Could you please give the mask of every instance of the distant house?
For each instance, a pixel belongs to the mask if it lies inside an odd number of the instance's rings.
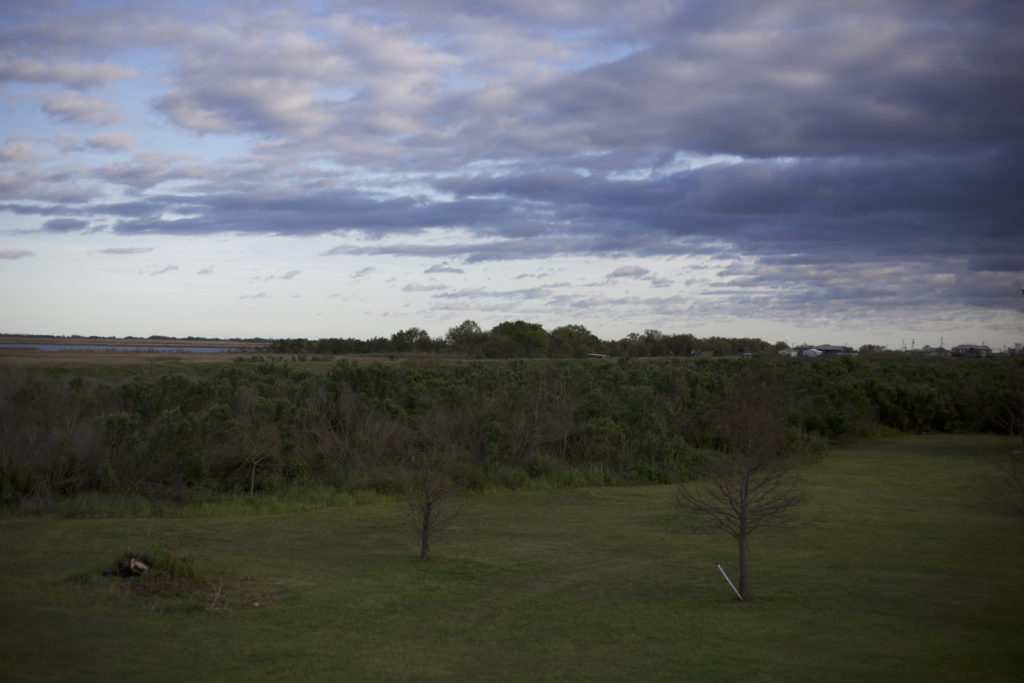
[[[991,348],[985,345],[962,344],[952,348],[951,352],[954,357],[970,357],[985,358],[991,355]]]
[[[948,357],[951,355],[950,351],[941,347],[934,347],[926,346],[921,349],[909,349],[906,353],[911,354],[915,354],[926,357]]]
[[[826,345],[815,346],[814,349],[820,352],[820,355],[838,355],[846,353],[846,349],[842,346]]]
[[[777,351],[779,354],[791,357],[801,356],[808,357],[817,357],[835,355],[847,355],[856,356],[857,352],[846,347],[831,345],[821,345],[813,347],[801,346],[794,348],[788,348]]]

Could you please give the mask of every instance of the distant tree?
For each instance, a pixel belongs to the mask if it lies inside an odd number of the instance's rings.
[[[457,350],[467,350],[481,343],[486,340],[487,336],[476,322],[472,320],[466,320],[460,324],[449,329],[445,338],[445,342],[451,347]]]
[[[537,357],[542,356],[547,352],[549,341],[549,335],[540,324],[532,323],[519,320],[512,322],[503,322],[494,327],[490,333],[487,345],[488,355],[495,357]]]
[[[395,351],[410,351],[414,350],[425,351],[431,350],[433,344],[429,335],[426,331],[417,327],[413,327],[406,330],[398,331],[392,335],[391,341]]]
[[[680,484],[677,488],[677,502],[683,511],[697,515],[710,528],[723,531],[736,540],[738,549],[739,589],[742,600],[752,599],[749,583],[749,536],[761,527],[790,527],[790,510],[804,500],[804,495],[790,475],[795,461],[784,452],[785,421],[779,394],[765,376],[754,370],[740,374],[725,390],[722,401],[711,419],[721,445],[721,452],[707,462],[707,479],[694,484]]]
[[[870,344],[866,344],[859,347],[859,353],[864,354],[881,353],[885,351],[884,346]]]
[[[591,353],[606,353],[605,345],[592,333],[585,327],[581,325],[566,325],[553,329],[550,335],[551,340],[550,347],[553,356],[581,357]]]

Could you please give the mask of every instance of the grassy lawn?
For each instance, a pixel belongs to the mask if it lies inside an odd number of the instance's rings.
[[[730,538],[690,534],[668,487],[582,489],[489,495],[470,499],[455,526],[436,544],[437,562],[421,563],[397,503],[377,503],[297,513],[236,517],[63,519],[41,516],[0,518],[0,680],[375,680],[1016,681],[1024,669],[1024,519],[1003,516],[985,501],[984,482],[993,456],[1009,449],[1012,441],[989,437],[923,436],[891,438],[845,448],[800,472],[814,500],[803,509],[815,523],[793,530],[763,530],[753,537],[751,586],[759,602],[739,605],[713,564],[734,570],[735,552]],[[202,590],[172,598],[133,594],[98,573],[128,548],[163,548],[192,557]]]

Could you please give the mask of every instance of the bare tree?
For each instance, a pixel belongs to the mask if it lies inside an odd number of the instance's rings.
[[[420,540],[420,560],[430,560],[431,543],[445,531],[461,510],[455,499],[456,489],[454,481],[446,469],[444,456],[436,453],[422,453],[417,456],[414,470],[406,486],[406,496],[410,520]]]
[[[1014,514],[1024,516],[1024,449],[1015,449],[997,463],[999,474],[994,483],[992,494],[996,501],[1007,511]]]
[[[266,462],[271,461],[278,456],[279,446],[279,429],[274,419],[274,406],[272,401],[258,395],[254,390],[246,389],[239,391],[236,397],[236,442],[243,460],[243,464],[248,470],[248,487],[250,496],[255,493],[258,466]]]
[[[431,543],[448,528],[462,510],[457,498],[457,487],[452,472],[462,451],[458,442],[460,422],[452,412],[436,407],[420,418],[416,431],[415,444],[405,489],[409,518],[420,540],[420,560],[430,560]]]
[[[991,478],[990,495],[996,503],[1009,513],[1024,516],[1024,368],[1019,375],[1010,408],[1003,419],[1004,427],[1009,434],[1016,435],[1019,441],[1018,447],[996,461],[997,475]]]
[[[739,592],[742,600],[752,600],[749,584],[749,536],[761,527],[791,527],[790,510],[806,498],[790,474],[795,461],[784,453],[785,422],[779,392],[773,388],[768,378],[755,372],[746,372],[727,388],[712,420],[723,450],[707,463],[708,479],[692,484],[681,483],[677,488],[677,503],[684,511],[698,515],[707,527],[723,531],[736,540],[738,546]]]

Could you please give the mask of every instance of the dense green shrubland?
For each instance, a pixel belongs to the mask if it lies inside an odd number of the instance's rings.
[[[730,379],[756,362],[772,377],[786,412],[788,446],[807,454],[822,453],[829,442],[880,431],[1005,432],[1015,429],[1012,417],[1021,415],[1020,359],[920,359],[885,356],[873,358],[771,359],[553,360],[465,361],[425,359],[386,363],[339,362],[328,367],[270,360],[154,367],[3,368],[0,373],[0,501],[5,505],[33,505],[91,491],[179,500],[220,492],[265,493],[307,486],[398,493],[416,454],[443,449],[457,455],[454,476],[466,489],[656,482],[699,476],[704,454],[719,444],[709,416]]]

